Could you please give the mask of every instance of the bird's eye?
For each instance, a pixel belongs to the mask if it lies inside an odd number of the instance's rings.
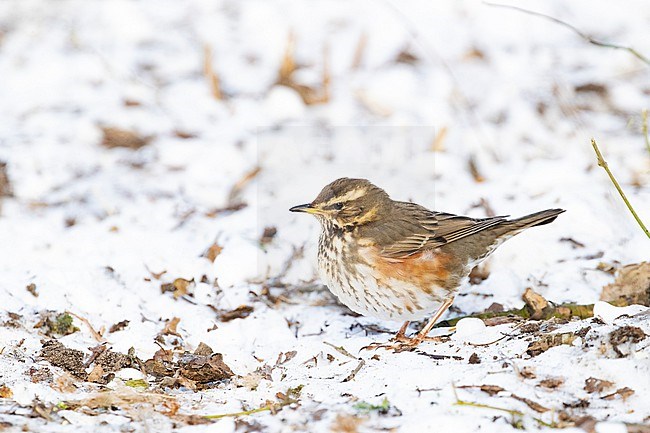
[[[339,203],[334,204],[334,208],[337,210],[339,210],[343,209],[344,206],[343,203],[339,202]]]

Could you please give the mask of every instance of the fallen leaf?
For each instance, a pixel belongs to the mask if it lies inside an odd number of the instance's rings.
[[[398,53],[394,61],[396,63],[400,63],[409,65],[413,65],[419,62],[420,59],[413,53],[409,47],[405,47]]]
[[[476,353],[472,353],[469,358],[468,362],[470,363],[468,364],[479,364],[481,363],[481,359],[480,358]]]
[[[129,320],[123,320],[121,321],[116,323],[112,325],[109,329],[109,333],[112,333],[120,331],[126,328],[129,324]]]
[[[614,283],[605,286],[601,292],[600,300],[608,302],[618,306],[625,306],[635,304],[650,306],[650,262],[642,262],[637,264],[628,265],[618,270]]]
[[[545,388],[552,389],[553,389],[557,388],[563,384],[564,384],[565,380],[564,378],[554,377],[556,378],[550,378],[544,379],[539,382],[539,385]]]
[[[201,256],[207,258],[210,262],[214,262],[216,258],[220,255],[223,249],[223,247],[221,246],[215,241]]]
[[[194,279],[189,280],[182,278],[177,278],[171,283],[165,283],[161,284],[161,293],[171,292],[176,300],[180,297],[191,294],[190,290],[194,288],[195,284]]]
[[[594,392],[600,393],[604,390],[612,387],[614,384],[613,382],[592,377],[585,380],[585,385],[584,389],[589,393],[596,393]]]
[[[10,399],[13,398],[13,393],[11,389],[5,385],[3,384],[4,385],[0,385],[0,398]]]
[[[13,189],[10,181],[8,176],[7,163],[4,161],[0,161],[0,197],[9,197],[13,196]]]
[[[272,226],[267,226],[269,227],[265,227],[262,235],[260,239],[260,244],[265,245],[270,243],[275,237],[277,233],[277,228]]]
[[[37,291],[37,289],[36,284],[32,283],[30,283],[30,284],[26,286],[26,290],[30,293],[35,297],[38,297],[39,295]]]
[[[487,393],[488,395],[493,396],[504,390],[505,389],[501,387],[496,385],[480,385],[480,390]]]
[[[536,376],[534,368],[529,366],[524,366],[519,372],[519,374],[523,377],[528,379],[532,379],[536,378]]]
[[[548,309],[552,307],[546,299],[542,296],[530,288],[527,288],[522,296],[522,298],[526,304],[531,314],[530,318],[534,320],[538,320],[544,317],[545,313]]]
[[[535,411],[541,413],[543,413],[549,411],[550,409],[545,407],[538,403],[530,399],[518,396],[519,395],[512,394],[511,397],[524,403],[529,407]]]
[[[151,137],[143,137],[135,132],[113,127],[102,127],[103,136],[101,144],[108,148],[123,147],[133,149],[138,149],[146,145],[151,141]]]
[[[227,311],[222,311],[217,313],[219,320],[223,322],[227,322],[236,319],[240,319],[248,317],[254,310],[254,307],[247,305],[241,305],[233,310]]]
[[[612,400],[616,398],[616,396],[619,396],[624,400],[628,399],[627,398],[635,393],[635,391],[627,387],[624,387],[619,389],[613,393],[605,396],[601,397],[601,399],[608,400]]]
[[[176,336],[181,337],[177,330],[177,327],[181,319],[177,317],[173,317],[173,318],[167,321],[163,329],[160,333],[159,335],[172,335]]]
[[[565,344],[568,345],[572,344],[576,337],[574,333],[568,332],[570,333],[547,334],[542,336],[537,340],[530,343],[526,351],[531,356],[536,356],[544,352],[553,347]]]
[[[613,347],[613,349],[620,358],[626,355],[622,352],[621,352],[618,346],[622,344],[629,343],[627,342],[634,344],[638,343],[646,338],[646,335],[641,328],[632,326],[624,326],[615,330],[610,333],[609,340]]]
[[[341,433],[357,433],[359,427],[365,420],[362,418],[350,415],[344,414],[338,414],[330,428],[332,432]]]

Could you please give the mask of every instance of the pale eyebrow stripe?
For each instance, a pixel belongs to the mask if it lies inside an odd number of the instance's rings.
[[[359,188],[352,190],[340,197],[334,197],[324,204],[328,206],[336,203],[355,200],[365,195],[367,191],[366,188]]]

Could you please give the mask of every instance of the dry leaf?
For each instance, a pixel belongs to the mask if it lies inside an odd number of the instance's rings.
[[[194,279],[189,280],[182,278],[177,278],[171,283],[165,283],[161,284],[161,293],[172,292],[175,299],[190,294],[190,290],[194,288],[195,284]]]
[[[600,297],[601,300],[620,306],[635,304],[650,306],[650,262],[642,262],[638,264],[628,265],[618,270],[615,282],[604,287]]]
[[[605,380],[599,379],[592,377],[585,380],[585,385],[584,389],[589,393],[596,393],[594,392],[600,393],[604,390],[612,387],[615,383]]]
[[[635,391],[627,387],[624,387],[619,389],[613,393],[602,397],[600,398],[606,400],[611,400],[615,399],[617,395],[621,397],[624,400],[628,399],[627,398],[635,393]]]
[[[134,388],[124,386],[114,390],[109,390],[92,394],[88,397],[83,399],[66,401],[67,406],[78,407],[84,406],[92,409],[103,408],[111,408],[116,407],[126,409],[131,407],[136,404],[144,403],[154,405],[162,403],[166,401],[174,401],[175,397],[162,394],[143,392],[138,391]]]
[[[409,47],[405,47],[399,52],[394,61],[395,63],[399,63],[411,65],[418,63],[420,59],[411,51]]]
[[[109,329],[109,333],[112,333],[120,331],[126,328],[130,322],[128,321],[130,320],[123,320],[119,322],[112,325]]]
[[[528,379],[532,379],[536,378],[536,376],[534,368],[529,366],[524,366],[519,372],[519,374],[523,377]]]
[[[168,320],[163,329],[160,333],[159,335],[173,335],[178,337],[182,337],[181,336],[177,331],[177,327],[180,321],[180,318],[176,317],[174,317],[170,320]]]
[[[646,335],[641,328],[632,326],[623,326],[611,332],[610,335],[609,340],[613,347],[613,349],[618,356],[622,357],[626,355],[622,352],[621,352],[618,346],[622,344],[629,343],[627,342],[634,344],[638,343],[646,338]]]
[[[0,161],[0,197],[9,197],[13,196],[13,189],[10,182],[7,171],[7,163],[3,161]]]
[[[555,377],[557,378],[549,378],[539,381],[539,385],[545,388],[552,389],[558,388],[560,386],[565,383],[565,379],[563,378]]]
[[[227,322],[236,319],[246,318],[254,311],[254,307],[247,305],[242,305],[233,310],[218,312],[218,316],[219,320],[223,322]]]
[[[260,239],[260,244],[265,245],[270,243],[275,237],[277,233],[277,228],[272,226],[268,226],[270,227],[265,227],[262,235]]]
[[[512,394],[511,397],[515,399],[523,402],[529,407],[535,411],[541,413],[543,413],[549,411],[550,409],[545,407],[538,403],[530,399],[518,396],[519,395]]]
[[[220,255],[223,249],[223,247],[221,246],[215,241],[201,256],[207,258],[210,262],[214,262],[216,258]]]
[[[527,349],[527,353],[531,356],[536,356],[540,354],[553,347],[565,344],[569,345],[572,344],[576,337],[574,333],[569,332],[569,333],[550,334],[542,335],[539,339],[535,341],[530,343]]]
[[[5,385],[0,385],[0,398],[10,399],[13,398],[13,393],[11,389]]]
[[[543,318],[547,309],[552,307],[546,299],[542,296],[534,291],[530,288],[527,288],[522,296],[522,298],[526,304],[531,313],[531,319],[536,320]]]
[[[101,144],[108,148],[123,147],[133,149],[138,149],[146,145],[151,141],[151,137],[143,137],[135,132],[113,127],[102,127],[103,136]]]
[[[338,433],[358,433],[358,427],[364,422],[363,418],[345,414],[338,414],[335,420],[331,426],[331,431]]]
[[[36,284],[32,283],[30,283],[30,284],[26,286],[26,290],[30,293],[35,297],[38,297],[39,295],[37,291],[37,289]]]
[[[495,395],[502,391],[504,391],[504,388],[494,385],[481,385],[480,388],[481,391],[485,392],[491,396]]]

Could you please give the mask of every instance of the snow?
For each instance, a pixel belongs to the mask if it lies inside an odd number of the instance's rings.
[[[242,426],[229,417],[208,425],[187,425],[146,406],[91,415],[79,410],[59,410],[51,420],[28,416],[35,398],[50,406],[95,392],[99,386],[78,382],[73,391],[61,391],[62,370],[51,366],[54,382],[31,382],[29,368],[49,365],[37,357],[44,334],[34,327],[43,311],[70,312],[87,319],[96,331],[129,319],[126,329],[103,335],[114,350],[148,359],[160,348],[154,339],[170,319],[178,316],[181,347],[192,351],[203,341],[221,354],[238,377],[215,388],[196,392],[184,388],[165,391],[177,397],[180,414],[224,414],[258,407],[291,387],[303,385],[299,406],[288,406],[276,414],[262,412],[243,418],[266,431],[327,432],[341,428],[347,416],[357,417],[359,431],[515,431],[509,412],[457,404],[457,399],[522,412],[526,430],[551,430],[537,421],[557,422],[560,411],[597,420],[596,431],[624,431],[625,423],[648,423],[650,390],[647,339],[627,347],[619,358],[609,342],[609,333],[622,326],[635,326],[650,334],[647,309],[598,303],[600,290],[615,277],[597,269],[598,263],[627,264],[648,260],[648,243],[595,158],[589,140],[593,137],[643,221],[650,222],[650,162],[640,130],[641,109],[649,108],[648,66],[626,51],[593,46],[566,28],[541,18],[475,1],[344,2],[340,1],[125,1],[98,2],[25,0],[0,2],[0,161],[5,161],[15,196],[0,202],[0,382],[13,390],[13,400],[0,399],[0,421],[12,424],[7,429],[47,432],[92,431],[234,431]],[[520,309],[522,292],[529,286],[553,302],[595,303],[596,320],[543,324],[543,333],[574,333],[590,326],[586,335],[532,357],[525,352],[534,337],[512,324],[487,326],[477,319],[462,319],[448,342],[425,342],[417,352],[362,351],[371,342],[387,340],[400,324],[353,316],[318,285],[315,266],[318,223],[308,216],[288,213],[288,207],[311,201],[325,184],[340,176],[369,178],[396,199],[411,200],[437,210],[483,217],[482,199],[498,214],[521,215],[557,206],[568,210],[552,224],[530,230],[503,244],[488,262],[490,277],[477,285],[464,287],[447,318],[483,311],[493,303]],[[606,0],[572,2],[528,0],[516,5],[563,19],[596,39],[631,46],[648,56],[650,5],[640,0],[615,8]],[[330,101],[308,106],[295,90],[275,84],[290,33],[294,40],[298,83],[319,89],[325,54],[331,76]],[[152,141],[138,150],[101,146],[103,125],[132,130]],[[216,101],[203,74],[204,47],[209,46],[225,99]],[[85,324],[75,318],[80,331],[59,339],[65,346],[85,351],[98,344]],[[176,299],[159,288],[179,277],[196,282],[192,297]],[[231,205],[231,189],[257,166],[262,170],[237,193],[245,208],[232,212],[213,212]],[[221,322],[214,310],[230,310],[249,304],[255,309],[247,318]],[[590,376],[616,383],[612,389],[591,395],[583,387]],[[358,402],[380,405],[385,397],[391,405],[386,414],[354,408]],[[267,364],[272,376],[251,389],[252,372]],[[201,256],[215,241],[224,249],[213,263]],[[259,243],[264,227],[277,227],[277,236],[266,246]],[[539,386],[540,380],[560,376],[565,382],[554,390]],[[551,410],[540,414],[512,395],[530,399]],[[471,155],[485,181],[476,183],[467,166]],[[505,390],[493,396],[468,386],[497,385]],[[635,391],[630,397],[601,398],[625,386]],[[122,369],[114,383],[140,377],[138,372]],[[263,292],[290,261],[291,265],[270,291],[275,303]],[[402,51],[417,57],[413,63],[394,61]],[[280,353],[297,352],[287,363],[275,365]],[[446,129],[441,150],[432,151],[432,142]],[[360,41],[367,39],[357,66],[352,67]],[[20,314],[19,327],[8,326],[9,313]],[[365,363],[352,379],[346,380],[362,359]],[[534,370],[534,378],[520,374],[525,367]],[[35,283],[38,298],[24,288]],[[584,398],[590,406],[570,407]],[[332,347],[342,346],[353,358]],[[468,363],[474,353],[481,363]]]

